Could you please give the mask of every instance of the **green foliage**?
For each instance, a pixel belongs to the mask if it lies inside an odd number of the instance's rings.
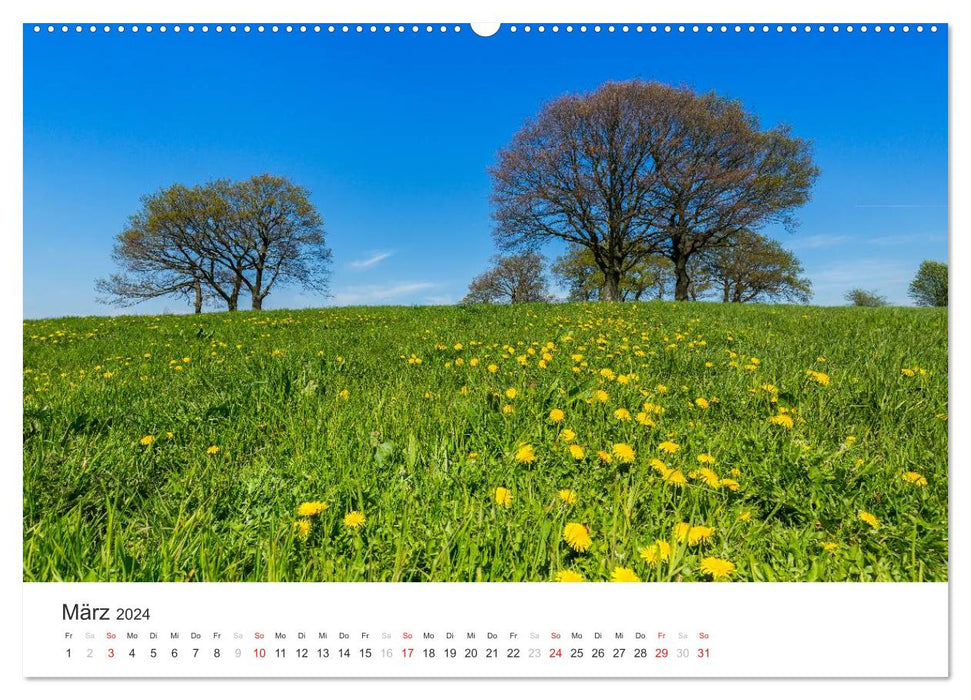
[[[543,256],[532,250],[516,255],[492,257],[492,267],[486,272],[474,278],[470,284],[466,297],[462,300],[462,304],[485,303],[524,303],[548,301],[549,297],[545,273]]]
[[[858,309],[650,302],[636,305],[527,305],[486,307],[341,309],[177,316],[55,319],[24,323],[23,574],[29,581],[550,581],[564,568],[580,572],[589,580],[606,580],[615,566],[632,567],[643,580],[704,580],[699,559],[713,555],[735,563],[735,580],[946,580],[948,560],[947,315],[940,309]],[[585,523],[593,541],[588,553],[574,553],[561,536],[567,522]],[[671,530],[682,521],[716,528],[707,542],[677,543]],[[326,501],[305,540],[294,527],[300,503]],[[660,537],[675,545],[670,560],[651,566],[637,552]],[[637,452],[633,464],[602,463],[595,453],[626,442]],[[698,477],[700,454],[712,454],[716,474],[739,485],[713,487]],[[653,457],[688,478],[683,489],[665,483]],[[575,461],[562,438],[567,427],[586,453]],[[350,511],[363,512],[367,523],[353,531],[342,522]],[[650,412],[653,427],[637,421],[645,400],[665,409]],[[517,462],[514,455],[523,442],[533,446],[535,462]],[[496,487],[512,490],[508,508],[495,502]],[[862,510],[879,518],[877,530],[858,520]],[[681,447],[673,456],[657,449],[666,439]],[[562,488],[577,492],[574,506],[557,497]],[[908,471],[927,479],[923,486],[901,478]],[[566,415],[558,425],[548,418],[554,407]],[[768,419],[792,415],[792,428]],[[633,420],[614,416],[623,407]]]
[[[856,288],[847,292],[844,296],[845,299],[851,306],[866,307],[872,308],[886,306],[887,302],[885,297],[875,292]]]
[[[593,252],[588,248],[574,245],[555,261],[551,269],[555,278],[569,290],[568,299],[572,301],[591,301],[601,299],[606,285],[606,277],[597,264]],[[663,298],[666,286],[673,278],[672,264],[665,257],[647,254],[634,257],[627,263],[622,271],[619,284],[619,301],[638,301],[650,298]]]
[[[909,294],[918,306],[933,306],[942,307],[948,305],[948,267],[947,263],[926,260],[922,262],[914,279],[909,286]]]

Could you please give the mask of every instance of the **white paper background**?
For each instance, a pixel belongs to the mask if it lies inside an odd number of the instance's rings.
[[[950,22],[951,72],[951,266],[958,271],[951,279],[951,384],[956,403],[949,407],[950,425],[959,427],[951,437],[950,452],[959,458],[950,462],[951,534],[966,531],[967,478],[961,456],[967,453],[965,391],[969,388],[967,364],[959,359],[968,355],[969,276],[961,274],[968,261],[965,220],[968,150],[963,121],[967,123],[968,44],[971,33],[958,3],[936,1],[853,4],[845,1],[647,3],[600,0],[541,3],[522,0],[495,0],[491,2],[399,1],[336,3],[312,3],[284,0],[263,3],[172,0],[140,3],[87,0],[7,4],[3,9],[1,44],[3,61],[2,156],[6,275],[0,277],[0,308],[5,328],[0,349],[7,371],[0,373],[2,420],[0,424],[0,447],[3,451],[2,565],[5,608],[0,642],[5,684],[12,696],[62,698],[195,696],[254,697],[326,695],[353,698],[381,696],[462,697],[526,696],[566,698],[672,696],[764,697],[873,696],[878,698],[955,697],[971,671],[960,661],[968,659],[962,584],[968,578],[967,547],[961,538],[951,538],[951,681],[695,681],[671,680],[633,681],[269,681],[24,681],[21,674],[21,633],[19,616],[21,585],[21,427],[22,213],[22,33],[22,22],[264,22],[464,22],[475,21],[532,22],[670,22],[685,23],[798,22]]]

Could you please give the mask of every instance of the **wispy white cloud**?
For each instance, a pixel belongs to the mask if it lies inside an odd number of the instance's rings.
[[[829,247],[838,245],[850,239],[845,235],[823,234],[818,234],[802,237],[795,237],[790,240],[781,239],[780,242],[787,247],[796,250],[805,250]]]
[[[348,265],[351,269],[360,270],[365,270],[373,268],[381,262],[387,259],[393,255],[393,251],[379,251],[366,258],[349,262]]]
[[[807,273],[813,283],[813,303],[823,305],[840,305],[845,304],[844,294],[851,289],[858,288],[874,291],[887,297],[891,304],[908,304],[907,286],[915,274],[917,264],[909,261],[878,259],[873,258],[842,261],[823,268],[807,269]]]
[[[907,245],[917,243],[921,243],[940,242],[945,240],[945,234],[929,232],[924,232],[920,233],[892,234],[867,238],[866,243],[874,245],[894,246],[895,245]]]
[[[402,282],[400,283],[365,285],[353,285],[336,292],[332,299],[332,303],[338,305],[373,305],[400,302],[401,298],[438,287],[437,283],[427,282]]]
[[[871,204],[859,204],[853,205],[857,208],[886,208],[890,209],[913,208],[943,208],[947,207],[947,204],[929,204],[907,203],[875,203]]]
[[[456,303],[457,299],[451,295],[443,294],[445,295],[429,295],[424,298],[425,302],[432,305],[451,305]]]

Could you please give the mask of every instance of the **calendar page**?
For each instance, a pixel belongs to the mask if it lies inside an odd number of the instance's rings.
[[[899,22],[401,21],[272,21],[262,21],[33,20],[23,22],[23,180],[22,473],[23,675],[28,678],[940,678],[949,676],[948,23]]]

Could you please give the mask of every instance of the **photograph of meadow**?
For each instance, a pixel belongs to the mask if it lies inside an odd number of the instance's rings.
[[[295,29],[293,33],[146,31],[90,36],[71,27],[47,33],[24,27],[23,570],[25,581],[760,582],[947,581],[948,573],[947,31],[912,36],[771,34],[763,37],[697,36],[506,27],[488,38],[462,28],[351,35]],[[207,79],[188,86],[172,76],[203,67]],[[794,62],[806,66],[789,90],[778,86]],[[580,49],[592,58],[579,68],[571,58]],[[246,87],[273,84],[272,96]]]

